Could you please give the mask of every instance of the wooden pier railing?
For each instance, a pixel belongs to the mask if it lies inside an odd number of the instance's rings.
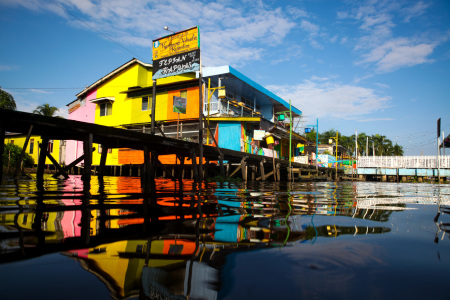
[[[202,169],[202,165],[196,167],[196,163],[201,147],[203,158],[209,161],[217,161],[220,166],[221,175],[225,177],[224,168],[224,161],[234,165],[235,169],[230,175],[241,173],[244,180],[265,180],[272,176],[274,180],[286,179],[293,180],[293,169],[306,170],[308,176],[312,174],[321,179],[325,176],[330,179],[335,169],[321,168],[317,169],[313,166],[292,162],[289,170],[289,162],[285,160],[268,158],[263,156],[204,145],[200,146],[196,143],[170,138],[95,124],[76,121],[55,117],[50,117],[23,112],[0,109],[0,134],[3,140],[0,147],[0,165],[3,165],[2,158],[4,147],[5,132],[21,133],[28,136],[23,149],[26,149],[28,140],[32,134],[42,137],[41,149],[38,161],[37,180],[43,180],[45,158],[49,157],[57,167],[58,173],[67,176],[67,167],[59,166],[47,151],[48,140],[74,140],[83,141],[84,152],[83,157],[79,157],[76,161],[84,160],[84,178],[89,181],[91,173],[93,144],[99,144],[103,148],[98,173],[102,177],[106,161],[107,149],[118,148],[130,148],[144,151],[143,177],[148,181],[155,177],[157,165],[161,165],[158,159],[158,155],[174,154],[182,161],[186,159],[192,159],[195,179],[201,181],[203,177],[198,174]],[[74,165],[68,162],[68,166]]]

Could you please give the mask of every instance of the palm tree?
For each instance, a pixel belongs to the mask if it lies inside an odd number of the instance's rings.
[[[404,153],[403,148],[403,147],[398,145],[397,143],[393,148],[393,155],[396,156],[403,156]]]
[[[39,106],[33,111],[34,114],[38,114],[46,116],[54,116],[55,113],[60,110],[57,107],[51,106],[48,104],[44,104]]]

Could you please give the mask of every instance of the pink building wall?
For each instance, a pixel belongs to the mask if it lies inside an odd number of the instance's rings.
[[[95,123],[95,103],[92,103],[90,100],[97,98],[97,89],[88,94],[85,100],[85,104],[69,114],[68,119],[90,123]],[[72,162],[83,154],[83,142],[79,141],[69,140],[66,143],[66,159],[65,161],[67,165]]]

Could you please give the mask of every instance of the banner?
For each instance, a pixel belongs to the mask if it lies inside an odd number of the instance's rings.
[[[265,131],[263,130],[254,130],[254,135],[253,133],[254,140],[260,141],[263,140],[265,133]]]
[[[175,33],[171,35],[159,38],[160,39],[153,40],[153,61],[176,55],[181,53],[188,52],[195,50],[200,48],[200,44],[199,33],[198,27],[194,27],[189,29]]]
[[[152,44],[153,68],[153,74],[152,79],[155,79],[178,75],[183,73],[199,71],[200,69],[200,40],[198,27],[195,27],[182,31],[154,40]]]
[[[200,50],[199,49],[188,52],[157,60],[153,61],[153,74],[152,79],[158,79],[181,74],[183,73],[199,71],[200,69]]]

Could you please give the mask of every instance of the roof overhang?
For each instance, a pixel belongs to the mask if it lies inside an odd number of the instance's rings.
[[[153,68],[152,64],[145,63],[135,58],[134,58],[129,61],[111,72],[105,76],[95,82],[76,95],[78,99],[79,98],[80,98],[87,93],[98,86],[116,75],[130,66],[136,63],[141,65],[147,68]]]
[[[95,103],[110,102],[114,102],[115,100],[115,98],[113,97],[100,97],[102,98],[98,98],[90,100],[90,102]]]

